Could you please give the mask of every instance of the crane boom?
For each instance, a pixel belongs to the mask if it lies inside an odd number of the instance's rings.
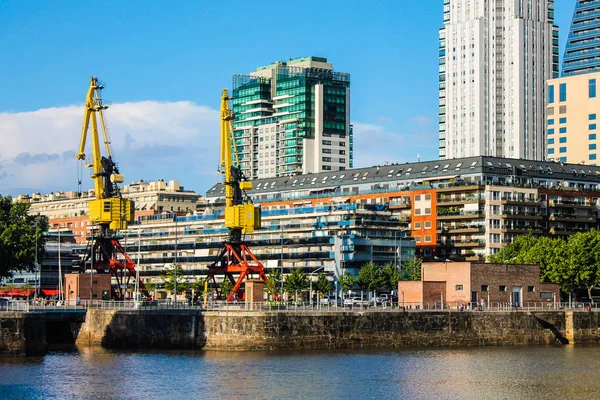
[[[206,281],[212,280],[216,284],[215,275],[219,274],[224,275],[224,280],[228,280],[234,285],[227,298],[231,302],[235,296],[239,295],[242,283],[253,274],[257,274],[259,279],[266,283],[267,279],[264,266],[252,253],[242,238],[243,233],[250,233],[261,226],[261,214],[260,207],[253,204],[249,197],[245,195],[245,190],[252,189],[252,183],[247,181],[243,174],[240,164],[240,158],[237,152],[232,122],[234,117],[229,105],[228,89],[223,89],[222,93],[220,111],[220,172],[224,174],[223,181],[225,188],[226,203],[225,208],[225,226],[229,231],[229,239],[225,241],[214,262],[210,265]],[[237,279],[233,277],[237,273]]]
[[[91,200],[89,206],[89,218],[91,222],[100,226],[101,234],[108,235],[108,230],[126,229],[128,223],[133,221],[134,215],[134,209],[132,201],[121,198],[118,184],[124,180],[112,158],[110,145],[104,119],[103,111],[108,108],[102,101],[100,93],[104,86],[99,83],[97,78],[91,76],[84,109],[84,116],[79,151],[76,157],[79,161],[86,159],[85,149],[88,132],[91,124],[92,163],[88,165],[93,169],[91,177],[94,182],[95,200]],[[99,117],[103,133],[106,156],[101,153],[97,116]]]
[[[244,191],[252,189],[252,182],[246,181],[239,164],[239,157],[237,153],[237,147],[233,135],[233,129],[232,122],[234,117],[229,105],[228,89],[223,89],[220,111],[221,119],[220,137],[221,147],[220,151],[221,157],[221,165],[224,176],[223,182],[225,186],[226,196],[225,219],[225,227],[230,230],[230,241],[235,242],[240,242],[242,233],[250,233],[260,226],[260,207],[254,205],[247,197]],[[233,157],[235,154],[235,164]]]
[[[99,83],[98,78],[91,77],[89,87],[87,92],[79,151],[75,157],[79,160],[86,160],[85,150],[87,137],[91,126],[91,143],[92,151],[91,164],[87,165],[92,168],[92,178],[94,182],[95,199],[89,201],[89,222],[99,227],[99,234],[92,227],[92,237],[83,264],[90,260],[90,270],[94,269],[99,273],[111,272],[117,284],[111,286],[112,299],[124,300],[126,296],[125,292],[131,278],[136,276],[136,265],[126,253],[115,234],[116,230],[125,229],[129,223],[134,221],[134,204],[131,200],[122,198],[118,184],[123,182],[123,178],[112,158],[111,149],[103,113],[108,107],[102,102],[101,91],[104,87]],[[102,128],[106,155],[102,156],[98,128],[98,117]],[[150,296],[142,281],[137,278],[141,290],[145,296]]]

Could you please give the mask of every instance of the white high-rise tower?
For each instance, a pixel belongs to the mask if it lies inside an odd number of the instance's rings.
[[[482,155],[539,160],[544,159],[545,119],[545,80],[558,77],[558,28],[554,23],[554,0],[444,0],[444,25],[440,30],[439,67],[439,157],[447,159]]]

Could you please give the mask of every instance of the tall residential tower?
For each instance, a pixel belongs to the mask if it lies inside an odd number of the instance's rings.
[[[447,159],[482,155],[539,160],[544,158],[545,97],[545,81],[558,76],[558,28],[554,23],[554,0],[444,0],[444,26],[440,29],[439,68],[439,157]]]
[[[280,61],[257,69],[249,75],[235,75],[233,81],[233,110],[235,114],[234,129],[237,149],[244,174],[250,179],[264,178],[329,171],[337,171],[351,168],[353,156],[352,129],[350,122],[350,77],[348,73],[334,71],[327,59],[320,57],[303,57],[284,62]]]

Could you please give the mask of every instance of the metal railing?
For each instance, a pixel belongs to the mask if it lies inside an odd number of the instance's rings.
[[[37,305],[27,301],[12,301],[0,303],[0,311],[11,312],[34,312],[83,311],[87,309],[144,311],[165,310],[193,310],[211,312],[307,312],[375,312],[422,312],[437,311],[460,312],[514,312],[565,311],[569,310],[578,311],[600,311],[600,304],[593,302],[527,302],[519,303],[499,302],[482,303],[450,302],[379,302],[364,300],[359,301],[339,298],[337,302],[332,302],[324,300],[311,302],[301,301],[277,301],[253,303],[237,302],[211,301],[205,305],[201,303],[192,303],[188,301],[166,301],[162,300],[146,301],[122,301],[82,300],[78,304],[74,301],[70,302],[63,302],[59,301]]]

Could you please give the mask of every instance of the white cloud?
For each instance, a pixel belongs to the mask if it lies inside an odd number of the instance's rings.
[[[217,110],[186,101],[168,102],[144,101],[131,103],[114,104],[105,113],[114,157],[127,183],[136,180],[177,179],[188,189],[195,190],[202,194],[222,178],[216,172],[219,149],[219,115]],[[47,193],[58,190],[76,190],[79,170],[75,155],[79,150],[84,106],[68,106],[18,113],[0,112],[0,194]],[[437,158],[437,132],[432,134],[429,119],[425,117],[415,117],[408,122],[408,134],[376,124],[354,122],[354,166],[361,167],[416,160],[419,153],[424,160]],[[83,168],[82,181],[84,189],[93,186],[87,169]],[[91,155],[89,135],[86,155]]]
[[[132,103],[114,104],[105,113],[114,158],[128,182],[133,180],[178,179],[188,188],[203,191],[218,180],[219,176],[214,172],[218,161],[218,111],[186,101],[170,102],[145,101]],[[83,116],[83,106],[70,106],[18,113],[0,112],[0,193],[16,195],[20,193],[47,192],[58,190],[75,190],[77,186],[78,165],[75,156],[79,149]],[[88,170],[83,168],[83,187],[91,187]],[[91,155],[91,138],[88,133],[86,155]]]

